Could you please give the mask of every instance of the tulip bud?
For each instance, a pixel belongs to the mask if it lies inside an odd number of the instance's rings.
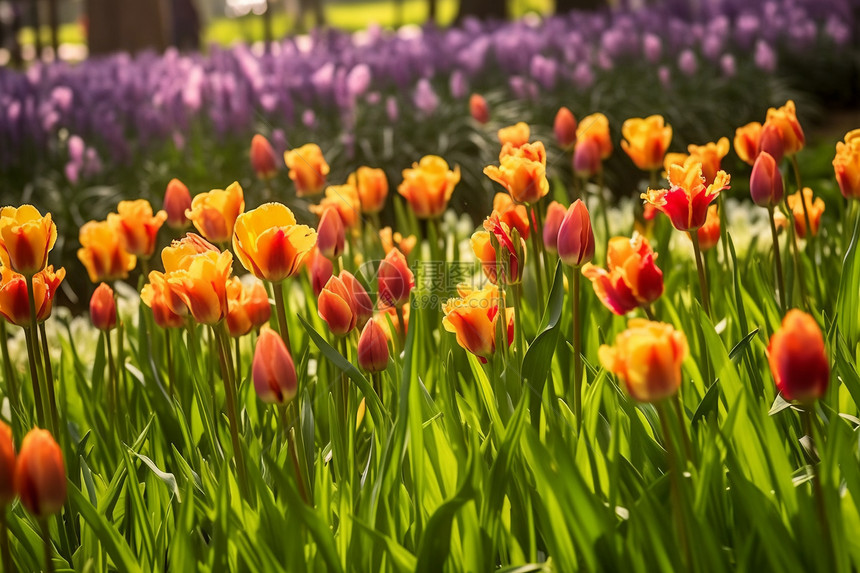
[[[369,295],[363,285],[357,280],[355,276],[347,271],[342,271],[340,276],[352,298],[354,304],[356,315],[356,327],[363,328],[367,322],[373,315],[373,303]]]
[[[255,389],[259,398],[264,402],[282,404],[290,402],[296,396],[298,385],[297,376],[294,364],[289,352],[281,337],[268,326],[263,326],[256,344],[252,366],[252,377]]]
[[[34,428],[24,438],[18,458],[15,473],[15,487],[22,503],[29,513],[38,518],[43,518],[60,511],[65,502],[67,493],[66,476],[62,451],[48,430]]]
[[[258,178],[262,180],[267,180],[273,178],[277,172],[276,156],[272,147],[268,140],[262,134],[256,134],[252,139],[250,151],[250,162]]]
[[[574,114],[566,107],[561,107],[556,114],[553,127],[555,136],[559,146],[565,149],[572,149],[577,140],[576,135],[577,124]]]
[[[98,330],[109,331],[116,327],[117,323],[117,312],[113,289],[107,283],[101,283],[95,290],[90,301],[90,313],[92,323]]]
[[[186,215],[186,210],[191,208],[192,200],[188,188],[178,179],[174,178],[169,182],[167,186],[163,203],[163,208],[167,215],[167,222],[169,226],[175,229],[185,229],[190,223]]]
[[[345,241],[345,233],[344,226],[338,211],[334,208],[326,208],[323,212],[320,219],[317,231],[317,246],[320,252],[326,257],[332,259],[336,258],[343,253]]]
[[[810,402],[822,397],[828,386],[830,372],[828,359],[821,330],[811,315],[796,309],[789,311],[783,319],[781,328],[775,332],[771,338],[767,353],[770,367],[777,387],[785,399]]]
[[[784,193],[783,180],[777,164],[775,160],[767,151],[760,153],[753,166],[750,181],[750,191],[754,202],[761,207],[772,207],[781,201]]]
[[[484,124],[488,122],[490,118],[490,114],[487,102],[485,98],[479,94],[473,94],[470,96],[469,105],[470,113],[473,119],[479,123]]]
[[[578,140],[575,145],[573,159],[573,168],[576,175],[586,178],[592,177],[596,175],[601,171],[602,167],[600,152],[596,140],[589,138],[582,140]]]
[[[0,511],[5,511],[5,506],[9,504],[15,497],[14,477],[16,464],[16,458],[11,428],[0,420]]]
[[[318,297],[327,282],[333,273],[333,265],[332,260],[322,255],[316,247],[312,255],[308,268],[314,293]]]
[[[579,198],[568,209],[559,227],[557,247],[559,257],[564,264],[577,268],[593,259],[595,246],[595,242],[589,214],[586,206]]]
[[[759,141],[759,152],[766,152],[770,154],[778,164],[782,161],[785,149],[781,131],[775,124],[765,124],[762,129]]]
[[[332,276],[327,283],[320,294],[318,301],[318,314],[327,324],[331,332],[337,336],[341,336],[349,333],[355,328],[357,321],[357,314],[354,301],[351,292],[342,279],[337,276]]]
[[[410,292],[414,286],[414,276],[408,266],[405,258],[398,248],[394,248],[388,253],[378,269],[378,289],[380,302],[385,306],[399,306],[409,301]]]
[[[383,330],[375,320],[369,320],[362,331],[358,344],[358,362],[360,367],[365,370],[373,373],[382,371],[386,369],[389,361],[389,350],[387,338]]]
[[[559,202],[553,201],[548,207],[543,229],[543,239],[546,250],[552,253],[557,253],[557,246],[559,229],[567,211]]]

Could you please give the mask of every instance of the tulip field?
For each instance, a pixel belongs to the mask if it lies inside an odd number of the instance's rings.
[[[487,86],[517,49],[499,39],[519,22],[480,32],[474,22],[424,38],[409,60],[420,63],[442,36],[467,47],[470,30],[496,50],[500,68],[488,75],[452,50],[434,74],[461,73],[462,96],[439,100],[430,82],[363,44],[338,54],[289,49],[259,57],[241,47],[207,56],[168,54],[38,66],[22,73],[0,70],[0,191],[0,561],[3,571],[330,571],[335,572],[858,571],[860,563],[860,125],[839,125],[839,137],[811,133],[808,107],[777,89],[743,94],[745,111],[698,119],[705,104],[667,89],[662,107],[627,113],[624,98],[589,96],[608,84],[580,85],[565,106],[565,86],[587,74],[549,63],[532,35],[531,79],[511,69],[525,93],[504,93]],[[830,12],[820,19],[814,3],[792,0],[782,18],[794,35],[804,16],[815,22],[805,38],[847,39]],[[757,73],[768,72],[760,42],[784,43],[778,29],[743,44],[744,25],[724,33],[755,53]],[[626,27],[658,17],[633,11],[606,25],[620,57]],[[663,48],[707,56],[708,37],[699,28],[694,45]],[[377,83],[391,82],[409,94],[367,97]],[[334,100],[344,131],[333,129],[321,104]],[[302,125],[276,122],[302,104]],[[735,73],[719,78],[721,94],[734,91]],[[408,126],[391,131],[397,115],[410,115]],[[552,90],[547,104],[527,92]],[[164,72],[186,88],[158,83]],[[369,44],[400,43],[380,35]]]

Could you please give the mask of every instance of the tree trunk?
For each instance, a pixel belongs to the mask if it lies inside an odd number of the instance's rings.
[[[493,19],[499,19],[504,20],[508,18],[508,9],[506,0],[461,0],[459,6],[456,22],[460,22],[467,17],[474,17],[482,20]]]
[[[149,49],[162,50],[168,45],[169,14],[164,0],[150,0],[143,2],[136,0],[87,0],[87,12],[89,21],[88,40],[90,54],[104,54],[119,51],[127,51],[133,53]]]
[[[598,10],[606,6],[606,0],[556,0],[555,7],[555,13],[566,13],[575,10],[587,10],[591,11]]]

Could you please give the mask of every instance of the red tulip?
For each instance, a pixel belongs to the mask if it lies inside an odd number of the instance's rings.
[[[252,377],[255,389],[259,398],[264,402],[282,404],[289,402],[296,396],[298,384],[295,366],[288,350],[281,337],[268,326],[263,326],[256,344],[252,367]]]
[[[593,259],[595,246],[595,242],[588,210],[584,202],[578,199],[568,209],[559,227],[557,247],[559,257],[564,264],[577,268]]]
[[[490,117],[489,107],[485,98],[479,94],[471,94],[469,102],[470,115],[479,123],[484,124],[489,121]]]
[[[380,372],[386,369],[390,358],[388,344],[388,340],[381,326],[374,320],[369,320],[362,331],[358,344],[358,362],[360,367],[369,372]]]
[[[750,179],[750,191],[753,199],[756,204],[762,207],[772,207],[777,204],[782,200],[784,193],[783,180],[776,161],[768,152],[764,151],[759,154],[756,160],[753,167]]]
[[[24,438],[18,458],[15,473],[15,487],[23,505],[34,517],[41,518],[59,512],[65,503],[67,492],[66,476],[62,451],[48,430],[34,428]]]
[[[404,255],[397,248],[393,248],[386,256],[380,265],[378,272],[378,288],[380,303],[385,306],[399,306],[409,301],[410,292],[414,286],[414,275],[408,266]]]
[[[275,153],[269,141],[262,134],[256,134],[252,139],[250,151],[250,162],[258,178],[264,180],[273,178],[277,172],[277,162]]]
[[[555,136],[559,146],[565,149],[572,149],[577,140],[576,135],[577,124],[574,114],[566,107],[561,107],[556,114],[553,127]]]
[[[186,215],[186,211],[191,209],[192,201],[188,188],[178,179],[174,178],[168,183],[165,194],[163,204],[163,208],[167,215],[167,222],[170,227],[177,229],[182,229],[187,227],[190,222]]]
[[[796,309],[789,311],[783,319],[781,328],[775,332],[770,341],[767,354],[770,366],[777,388],[787,400],[795,400],[809,402],[822,397],[828,386],[830,370],[822,332],[811,315]]]
[[[92,324],[99,330],[108,331],[116,327],[117,323],[117,312],[113,289],[107,283],[101,283],[95,290],[90,301],[90,312]]]

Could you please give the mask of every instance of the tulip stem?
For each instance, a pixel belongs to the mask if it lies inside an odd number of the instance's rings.
[[[46,328],[44,322],[39,325],[39,331],[42,347],[42,356],[44,363],[44,368],[48,399],[53,426],[56,432],[60,430],[60,422],[54,386],[54,380],[47,339]],[[62,436],[56,436],[58,440],[63,441]]]
[[[117,398],[118,394],[117,389],[117,378],[111,339],[111,334],[109,330],[104,332],[106,344],[106,349],[108,368],[108,375],[107,398],[108,406],[113,420],[117,420],[119,414],[117,404]],[[116,426],[112,425],[116,433]]]
[[[698,233],[694,230],[690,235],[694,248],[694,254],[696,261],[697,270],[701,293],[702,305],[706,315],[711,318],[709,294],[707,279],[704,266],[704,262],[701,251]]]
[[[223,382],[225,387],[225,393],[228,417],[230,422],[230,431],[234,457],[241,494],[244,500],[250,501],[249,491],[243,455],[239,438],[236,387],[230,354],[230,349],[225,326],[222,322],[221,324],[213,326],[213,329],[218,347]]]
[[[787,200],[785,200],[785,206],[787,210],[789,218],[789,223],[787,226],[787,232],[789,236],[793,261],[796,272],[797,280],[802,304],[807,310],[811,310],[808,300],[804,277],[804,273],[800,258],[799,248],[792,210],[788,206]]]
[[[525,335],[523,330],[521,313],[522,283],[513,285],[514,305],[515,335],[517,347],[518,359],[519,364],[521,365],[526,352],[525,343]],[[539,396],[537,400],[541,400]]]
[[[38,426],[43,428],[46,427],[45,423],[44,404],[42,399],[41,386],[38,371],[36,364],[34,346],[32,332],[30,328],[24,328],[25,337],[28,353],[28,359],[37,417]]]
[[[583,380],[582,347],[581,312],[580,303],[580,288],[581,274],[577,267],[570,267],[570,295],[572,304],[573,352],[574,356],[573,379],[573,402],[577,428],[577,433],[582,429],[582,390]]]
[[[795,177],[804,216],[804,220],[806,228],[806,237],[809,253],[812,260],[813,276],[817,299],[820,303],[824,302],[817,271],[818,251],[818,242],[813,231],[806,201],[803,193],[803,189],[799,165],[795,154],[791,156],[791,161]],[[793,214],[790,210],[789,213],[793,220]]]
[[[304,473],[298,458],[297,452],[300,446],[303,457],[306,454],[303,446],[303,438],[301,432],[301,424],[296,405],[296,398],[288,404],[280,407],[284,427],[288,441],[288,449],[294,469],[298,488],[300,496],[306,505],[311,505],[305,484]]]
[[[39,520],[42,532],[45,562],[46,572],[49,573],[54,573],[54,565],[52,556],[53,552],[49,528],[48,523],[46,518],[40,518]]]
[[[165,334],[166,356],[168,372],[168,392],[171,399],[174,397],[174,388],[175,368],[172,347],[172,328],[165,329]]]
[[[662,401],[655,404],[661,425],[668,463],[668,469],[671,486],[672,506],[675,517],[677,531],[682,552],[681,557],[684,570],[692,570],[692,558],[687,537],[686,523],[684,518],[683,497],[681,478],[681,467],[676,456],[675,447],[668,427],[668,414]]]
[[[11,557],[11,553],[9,543],[9,534],[7,520],[7,508],[4,506],[0,508],[0,554],[2,557],[3,571],[12,573],[16,570]]]
[[[774,265],[775,263],[779,291],[780,295],[780,303],[782,314],[785,314],[787,309],[787,294],[785,290],[785,283],[780,254],[778,235],[775,222],[773,206],[768,207],[774,252]]]
[[[819,473],[814,465],[815,461],[813,455],[810,455],[810,470],[812,473],[812,483],[817,515],[826,546],[826,554],[829,562],[833,564],[833,551],[832,540],[829,522],[827,518],[825,499]],[[804,432],[809,438],[814,445],[813,430],[813,412],[814,404],[810,403],[805,405],[801,412],[801,415]]]
[[[22,422],[20,418],[22,412],[20,390],[18,386],[18,382],[10,360],[8,345],[6,325],[6,321],[0,318],[0,354],[2,355],[4,378],[6,384],[7,392],[10,402],[11,418],[14,436],[21,436]]]
[[[687,460],[692,461],[694,460],[691,442],[687,429],[685,420],[684,407],[678,392],[676,392],[673,398],[673,401],[682,437],[685,455]]]
[[[399,305],[396,305],[395,308],[396,313],[400,330],[398,338],[400,342],[400,348],[402,351],[404,343],[406,334],[406,327],[403,309],[403,304]]]
[[[718,212],[720,220],[720,239],[722,246],[724,263],[727,272],[730,272],[729,265],[728,240],[727,237],[727,227],[728,223],[727,219],[727,215],[725,211],[725,200],[723,195],[721,192],[718,196]]]
[[[535,262],[536,276],[536,281],[539,306],[542,306],[545,299],[543,281],[543,270],[541,264],[540,250],[542,243],[542,232],[538,221],[536,205],[531,207],[531,216],[533,228],[532,233],[532,240],[531,240]]]
[[[283,290],[283,282],[275,282],[277,283],[272,283],[274,295],[279,330],[282,338],[287,348],[288,352],[292,355],[292,350],[289,337],[288,326],[286,315],[286,305]]]
[[[608,206],[603,192],[604,190],[604,173],[601,165],[601,168],[598,172],[596,178],[598,200],[600,208],[602,212],[602,218],[605,236],[603,240],[608,242],[610,235],[610,231],[608,213]]]

